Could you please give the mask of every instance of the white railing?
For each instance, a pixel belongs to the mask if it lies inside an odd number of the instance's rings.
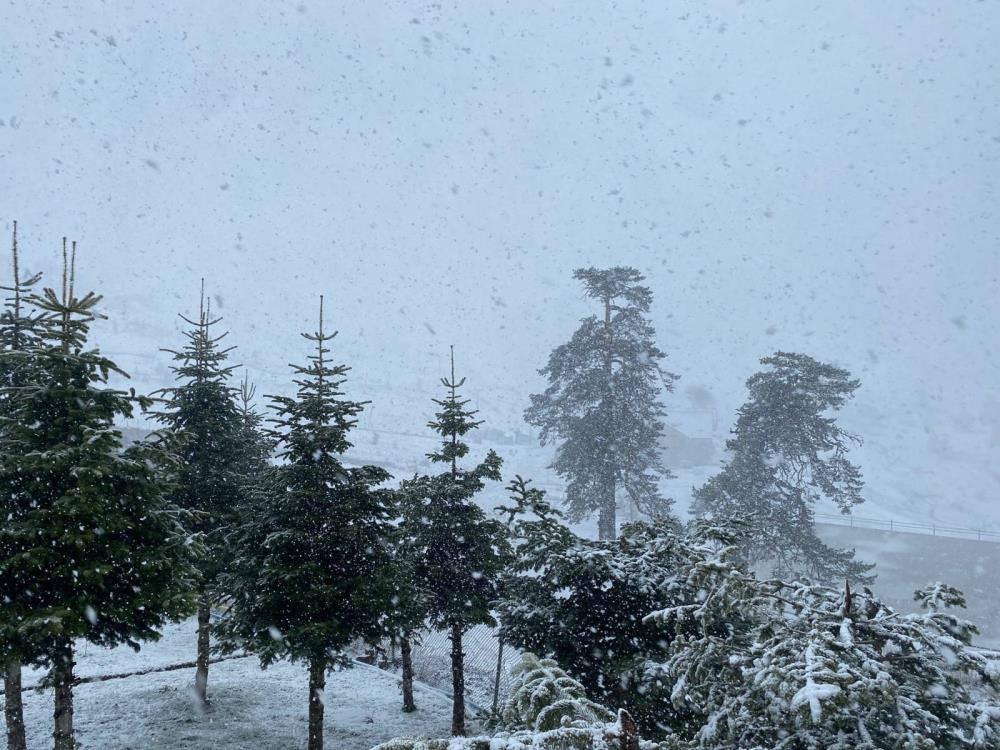
[[[953,538],[972,539],[991,542],[1000,543],[1000,532],[983,529],[976,529],[933,524],[912,523],[890,519],[877,519],[856,516],[852,514],[829,514],[815,513],[816,522],[821,523],[902,533],[911,533]]]

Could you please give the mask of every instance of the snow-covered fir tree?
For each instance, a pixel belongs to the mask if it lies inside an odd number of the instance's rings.
[[[30,350],[32,363],[25,382],[10,392],[2,414],[2,440],[14,449],[0,453],[0,486],[4,487],[4,522],[0,535],[0,585],[4,600],[4,621],[17,621],[19,635],[41,662],[50,665],[54,687],[54,745],[57,750],[72,750],[75,746],[73,727],[74,640],[83,639],[102,647],[126,644],[137,649],[142,640],[155,640],[163,624],[192,612],[197,573],[193,558],[196,549],[182,523],[185,515],[165,499],[165,484],[153,467],[164,462],[156,447],[141,442],[123,451],[121,434],[113,422],[132,417],[136,407],[147,409],[152,400],[108,386],[109,377],[126,375],[88,342],[90,324],[101,316],[95,310],[101,298],[92,292],[78,297],[75,290],[75,242],[72,259],[66,257],[66,242],[61,290],[48,289],[30,300],[43,316],[41,341]],[[23,361],[23,355],[3,351],[3,362]]]
[[[943,610],[905,616],[889,608],[868,590],[854,592],[849,583],[839,590],[802,582],[757,581],[741,566],[739,535],[703,520],[687,548],[678,578],[687,582],[685,602],[650,614],[647,620],[660,624],[672,639],[670,659],[648,667],[649,678],[665,684],[673,710],[671,722],[683,747],[716,750],[762,750],[780,747],[792,750],[875,750],[885,748],[993,748],[1000,740],[1000,675],[982,653],[970,645],[976,627]],[[959,601],[953,589],[942,596],[920,591],[917,598],[941,604]]]
[[[452,350],[451,376],[441,380],[448,393],[447,398],[433,400],[440,408],[430,426],[442,439],[440,448],[427,456],[432,462],[446,465],[441,474],[418,476],[404,482],[399,490],[406,507],[406,523],[415,555],[418,577],[428,591],[427,621],[431,626],[450,630],[453,700],[452,733],[457,736],[466,734],[463,635],[469,628],[478,624],[495,624],[490,605],[497,595],[498,582],[507,564],[509,549],[504,524],[487,516],[474,500],[488,480],[500,480],[501,458],[491,449],[484,459],[470,469],[460,468],[459,463],[470,451],[462,438],[479,425],[466,400],[459,398],[458,391],[465,381],[455,379],[454,354]]]
[[[748,524],[745,551],[749,563],[772,563],[776,576],[789,577],[803,573],[825,582],[845,579],[870,583],[872,565],[855,560],[853,550],[833,549],[817,538],[814,525],[815,504],[827,500],[845,514],[862,501],[862,471],[848,459],[848,449],[861,440],[838,426],[833,415],[847,403],[860,383],[845,370],[823,363],[803,354],[779,352],[760,361],[767,368],[748,379],[749,399],[739,410],[732,438],[726,443],[730,455],[722,470],[694,493],[694,512],[721,519],[739,518]]]
[[[199,564],[201,576],[198,592],[197,662],[195,680],[195,695],[203,705],[207,702],[207,686],[210,654],[211,600],[209,593],[216,577],[228,559],[229,547],[225,538],[237,518],[245,484],[239,469],[246,456],[243,438],[244,420],[237,408],[236,391],[229,383],[234,367],[227,364],[229,349],[219,346],[227,334],[213,335],[213,329],[222,319],[212,318],[205,297],[203,280],[197,320],[180,316],[190,327],[184,333],[186,341],[181,350],[168,350],[175,363],[172,369],[178,385],[161,391],[167,401],[156,417],[177,453],[173,464],[171,500],[179,506],[195,512],[190,529],[199,535],[206,551]]]
[[[326,672],[332,667],[347,662],[343,650],[355,639],[377,640],[384,634],[383,621],[391,606],[390,558],[386,545],[391,536],[391,494],[377,487],[391,477],[380,466],[345,467],[341,456],[351,445],[347,437],[364,405],[345,398],[342,389],[349,367],[330,363],[328,344],[337,334],[324,331],[322,296],[318,331],[303,336],[316,344],[306,366],[293,366],[297,391],[295,396],[269,396],[277,430],[279,464],[265,469],[252,491],[240,523],[229,537],[235,558],[219,578],[218,589],[227,607],[216,629],[224,650],[246,649],[256,654],[264,667],[281,658],[306,663],[309,671],[309,750],[322,750]]]
[[[716,523],[697,518],[675,543],[673,603],[645,615],[645,624],[657,626],[667,647],[665,659],[651,658],[646,662],[643,677],[643,691],[658,708],[658,725],[683,739],[697,738],[706,726],[712,727],[712,720],[704,707],[743,687],[742,655],[752,644],[752,608],[755,580],[746,568],[742,551],[746,530],[739,522]]]
[[[17,231],[17,222],[14,221],[12,237],[12,274],[10,285],[0,287],[7,294],[0,320],[0,405],[0,453],[12,453],[23,447],[12,439],[13,435],[4,430],[9,423],[4,417],[12,415],[19,388],[31,383],[31,370],[35,366],[34,351],[40,342],[40,316],[37,310],[27,302],[41,278],[40,274],[21,276]],[[33,661],[33,648],[20,637],[19,621],[13,619],[14,611],[3,607],[0,611],[0,663],[4,669],[5,715],[7,731],[8,750],[26,750],[25,730],[21,697],[21,663]],[[8,519],[7,509],[13,507],[16,497],[4,496],[0,508],[0,519]],[[8,551],[0,542],[0,566],[4,565],[3,555]],[[0,597],[0,601],[7,603],[7,597]]]
[[[644,673],[646,662],[664,658],[669,641],[663,637],[662,629],[644,620],[648,613],[676,602],[675,580],[677,567],[677,525],[668,519],[625,525],[618,540],[598,541],[579,538],[560,522],[558,513],[544,500],[544,493],[518,477],[509,486],[514,505],[502,509],[512,521],[512,538],[516,553],[497,606],[504,641],[528,651],[550,655],[587,689],[588,694],[606,704],[629,710],[648,737],[660,733],[658,709],[647,688]]]
[[[661,400],[662,392],[672,390],[676,376],[660,367],[665,355],[655,344],[655,332],[649,318],[652,294],[639,271],[628,267],[578,269],[573,276],[583,283],[587,296],[600,304],[600,314],[586,317],[568,342],[554,349],[541,373],[549,381],[544,393],[532,395],[524,420],[540,428],[542,443],[555,442],[557,446],[553,469],[567,481],[566,502],[574,521],[598,513],[600,539],[611,539],[617,534],[616,516],[620,492],[640,511],[653,515],[668,515],[672,502],[661,495],[658,481],[671,476],[661,460],[664,410]]]

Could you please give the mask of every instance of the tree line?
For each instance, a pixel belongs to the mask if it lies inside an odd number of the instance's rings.
[[[321,296],[316,330],[302,334],[310,351],[291,369],[292,395],[266,396],[268,417],[256,410],[254,387],[245,379],[237,386],[229,348],[202,290],[198,316],[187,318],[183,346],[170,351],[176,383],[148,397],[111,386],[111,377],[128,377],[90,341],[91,325],[101,319],[99,294],[78,292],[76,244],[64,244],[61,286],[40,288],[40,277],[21,278],[15,223],[12,283],[0,326],[4,344],[0,356],[0,480],[3,524],[0,530],[0,658],[5,668],[5,713],[10,749],[24,749],[24,725],[20,701],[22,665],[44,667],[55,690],[53,737],[56,750],[75,748],[73,722],[74,646],[79,639],[105,647],[155,640],[164,623],[197,614],[195,693],[200,704],[208,708],[210,651],[250,651],[266,666],[279,658],[306,664],[309,676],[309,748],[322,748],[326,672],[346,662],[350,643],[393,640],[407,653],[414,634],[428,626],[447,628],[453,643],[454,734],[465,734],[463,635],[472,625],[495,622],[490,611],[509,550],[504,527],[472,501],[487,481],[500,480],[502,460],[494,451],[469,467],[464,436],[478,426],[452,367],[429,424],[442,442],[429,456],[442,472],[408,478],[394,489],[382,467],[345,465],[350,433],[366,403],[346,399],[343,389],[349,367],[334,360]],[[116,422],[142,412],[154,417],[160,428],[127,448]],[[413,710],[412,670],[408,670],[406,709]]]
[[[22,279],[15,223],[11,280],[0,326],[0,658],[4,666],[8,747],[24,750],[20,674],[23,664],[46,668],[55,693],[53,737],[56,750],[73,748],[74,643],[79,639],[105,647],[155,640],[163,624],[196,614],[196,700],[208,707],[210,651],[254,653],[263,666],[284,658],[308,667],[309,750],[322,749],[325,679],[355,641],[398,644],[403,670],[403,711],[413,711],[411,644],[426,627],[446,629],[452,642],[453,735],[466,734],[463,636],[473,625],[498,623],[511,643],[555,658],[593,696],[634,713],[651,734],[668,731],[636,659],[667,658],[677,638],[665,638],[658,623],[687,621],[666,611],[677,605],[684,550],[724,547],[736,581],[753,564],[771,560],[779,576],[869,583],[871,567],[817,540],[811,510],[818,500],[832,500],[846,512],[863,499],[861,473],[845,455],[854,438],[831,419],[859,386],[847,372],[804,355],[780,352],[761,361],[768,368],[752,378],[721,472],[695,493],[696,510],[715,535],[683,530],[659,484],[670,475],[663,462],[664,395],[677,378],[664,369],[651,320],[652,293],[635,268],[579,269],[574,275],[599,310],[547,359],[545,392],[531,396],[525,419],[556,447],[552,469],[566,481],[566,505],[571,521],[598,515],[599,541],[578,539],[539,492],[518,476],[509,486],[513,504],[490,514],[476,500],[488,482],[501,481],[503,462],[494,450],[472,463],[465,437],[481,424],[463,397],[454,359],[427,417],[441,444],[427,456],[441,471],[405,478],[395,486],[383,467],[346,465],[351,432],[366,404],[344,396],[349,367],[336,361],[321,296],[315,330],[303,334],[303,360],[290,369],[290,395],[266,395],[266,411],[259,411],[253,384],[237,381],[229,344],[202,291],[198,314],[189,318],[181,347],[169,351],[176,383],[148,397],[110,385],[125,374],[91,342],[91,327],[101,319],[99,294],[77,291],[76,245],[63,242],[63,270],[58,287],[42,287],[38,275]],[[160,428],[127,448],[116,423],[142,411],[154,417]],[[617,510],[629,502],[650,520],[618,530]],[[740,603],[759,608],[760,600],[748,595],[724,614],[741,619]],[[733,517],[742,524],[734,536],[719,536]],[[685,624],[685,640],[702,631]]]

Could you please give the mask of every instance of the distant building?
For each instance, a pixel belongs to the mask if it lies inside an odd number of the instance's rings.
[[[664,454],[664,463],[667,467],[674,466],[694,466],[715,465],[718,460],[718,452],[713,436],[707,436],[691,437],[672,425],[666,425],[661,443]]]

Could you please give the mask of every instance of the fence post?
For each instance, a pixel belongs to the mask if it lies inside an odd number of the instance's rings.
[[[496,717],[498,712],[500,681],[500,675],[502,667],[503,647],[503,636],[498,634],[498,652],[496,669],[492,710],[494,717]]]

